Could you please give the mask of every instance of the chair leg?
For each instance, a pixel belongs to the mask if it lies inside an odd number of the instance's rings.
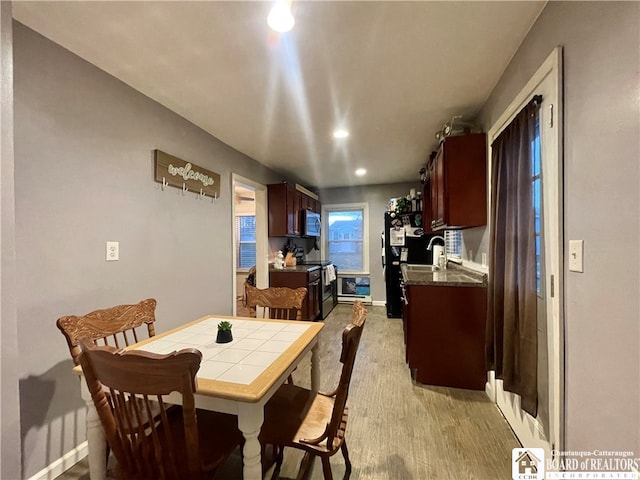
[[[333,480],[330,462],[328,456],[322,456],[322,464],[324,480]]]
[[[283,446],[273,445],[274,450],[275,448],[276,454],[276,460],[274,469],[271,478],[271,480],[276,480],[278,479],[282,464],[283,460],[283,456],[284,448]]]
[[[346,439],[345,441],[344,437],[341,445],[341,449],[344,459],[345,459],[346,473],[350,474],[352,469],[352,466],[350,461],[347,447],[346,443]]]
[[[307,480],[310,476],[310,471],[312,466],[313,460],[315,456],[306,451],[301,461],[296,480]]]

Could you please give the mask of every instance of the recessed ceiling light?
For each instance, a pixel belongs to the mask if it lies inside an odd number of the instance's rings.
[[[289,2],[281,0],[278,0],[271,9],[267,19],[268,24],[274,31],[282,33],[290,31],[293,27],[295,23],[295,20],[291,12]]]
[[[349,136],[349,132],[345,129],[338,129],[333,132],[333,137],[337,139],[346,138]]]
[[[357,168],[359,169],[355,170],[355,174],[358,176],[363,176],[367,173],[366,169],[362,168]]]

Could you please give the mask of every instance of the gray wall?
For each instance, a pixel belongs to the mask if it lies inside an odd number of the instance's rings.
[[[564,241],[566,253],[569,239],[585,239],[584,273],[568,272],[566,258],[564,267],[566,303],[565,316],[566,448],[573,450],[607,449],[640,451],[640,327],[638,294],[640,290],[639,271],[640,221],[639,198],[639,116],[640,4],[636,2],[549,2],[518,51],[483,109],[482,117],[485,130],[491,126],[550,53],[555,46],[562,45],[564,50]],[[485,231],[465,232],[465,244],[488,245]]]
[[[419,170],[422,165],[416,165],[416,182],[403,183],[322,189],[318,192],[322,204],[336,204],[366,202],[369,206],[369,262],[372,302],[385,302],[386,298],[385,284],[381,261],[381,234],[384,228],[384,215],[389,199],[407,195],[412,187],[421,192],[421,186],[419,182]]]
[[[280,177],[260,164],[225,145],[172,112],[20,24],[14,22],[15,110],[15,152],[18,348],[23,353],[18,364],[11,365],[19,374],[23,475],[27,479],[84,440],[84,409],[79,398],[79,382],[71,373],[71,360],[64,340],[54,323],[58,317],[153,297],[157,299],[157,331],[161,332],[209,313],[230,314],[232,310],[232,248],[231,171],[264,184],[280,181]],[[215,203],[167,186],[164,192],[153,180],[152,150],[157,148],[221,174],[221,198]],[[104,262],[106,240],[120,241],[120,262]],[[3,397],[16,388],[3,391]]]

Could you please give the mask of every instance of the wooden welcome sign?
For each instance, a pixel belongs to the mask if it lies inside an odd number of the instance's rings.
[[[220,175],[211,171],[192,164],[176,157],[159,150],[154,150],[155,168],[155,181],[161,183],[188,190],[197,193],[201,193],[216,198],[220,198]]]

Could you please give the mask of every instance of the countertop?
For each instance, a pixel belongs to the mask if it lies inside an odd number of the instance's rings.
[[[422,285],[445,286],[480,287],[487,287],[487,275],[455,264],[449,263],[446,270],[437,270],[433,272],[409,270],[404,264],[400,265],[405,285]]]
[[[276,269],[271,263],[269,266],[269,272],[294,272],[303,273],[313,271],[321,268],[321,266],[317,264],[315,265],[306,265],[286,266],[282,269]]]

